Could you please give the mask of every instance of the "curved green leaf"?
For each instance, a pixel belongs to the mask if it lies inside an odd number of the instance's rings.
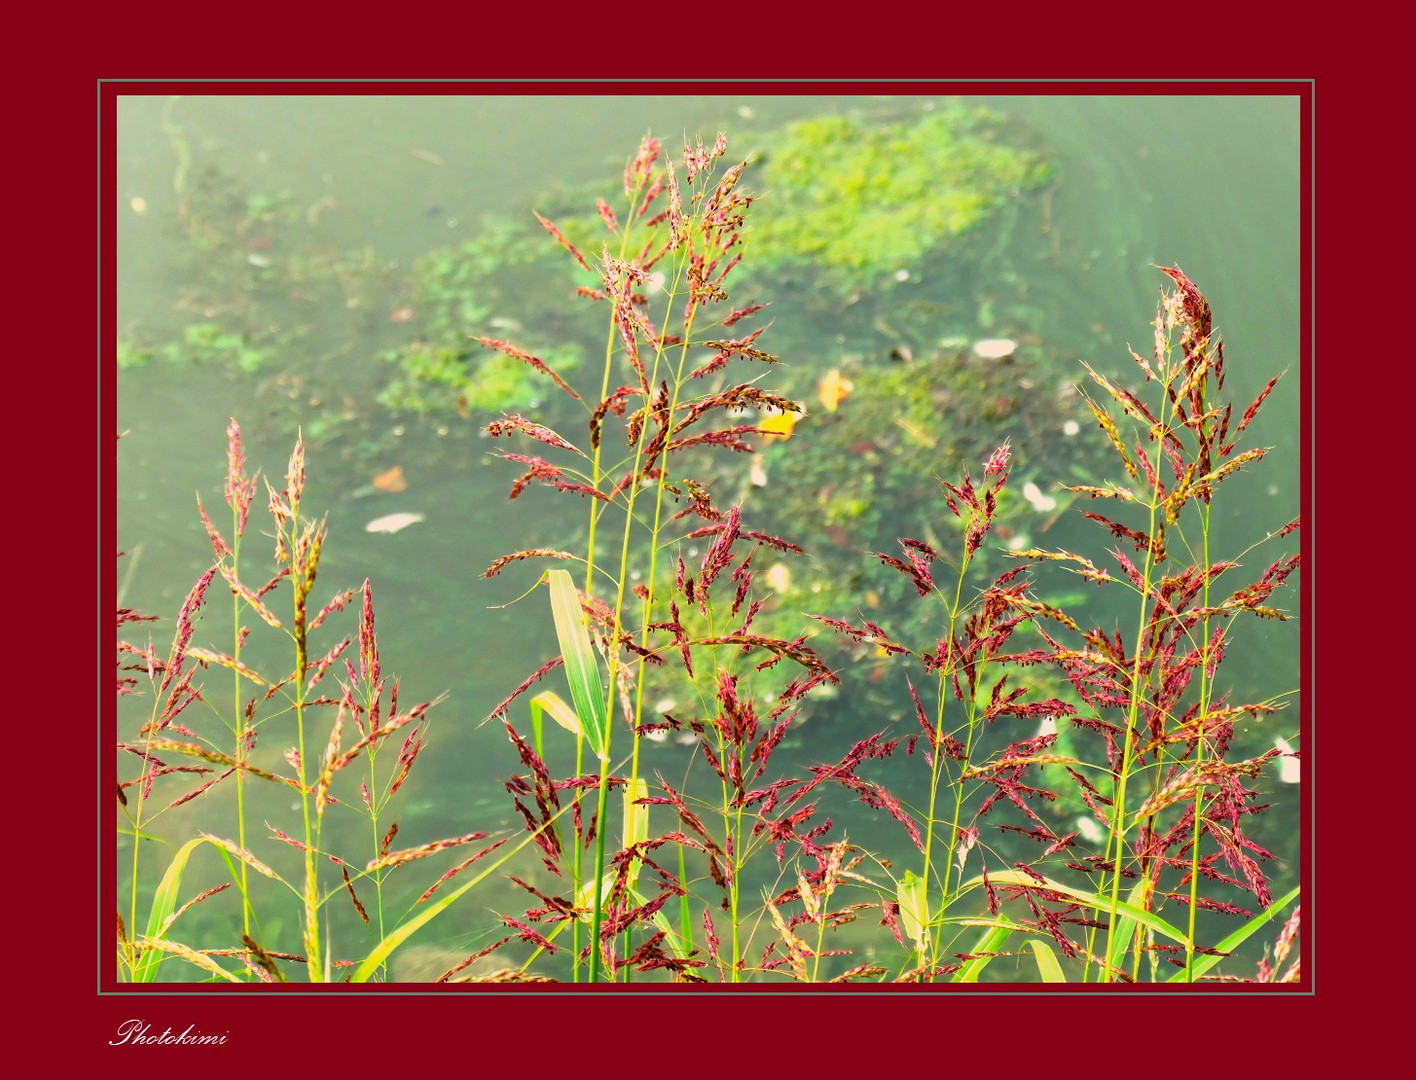
[[[1128,894],[1126,903],[1118,906],[1119,918],[1112,930],[1108,955],[1109,970],[1113,971],[1123,968],[1125,956],[1136,935],[1136,920],[1128,915],[1120,914],[1126,908],[1140,910],[1136,902],[1144,892],[1147,885],[1147,881],[1143,880],[1136,884]]]
[[[187,842],[175,853],[154,894],[146,930],[146,937],[155,942],[165,940],[169,928],[168,924],[176,908],[181,879],[189,856],[196,847],[208,841],[201,836]],[[154,982],[162,958],[157,951],[149,950],[143,953],[134,972],[134,980],[140,982]]]
[[[547,690],[538,694],[529,702],[534,713],[542,712],[549,714],[557,724],[578,738],[583,734],[577,714],[565,701],[552,691]]]
[[[896,886],[896,897],[905,935],[923,956],[927,949],[927,929],[929,922],[927,888],[927,880],[907,870]]]
[[[1009,870],[990,874],[989,883],[995,886],[1025,886],[1033,888],[1044,888],[1066,896],[1105,915],[1111,911],[1111,901],[1109,897],[1083,891],[1046,877],[1041,881],[1019,871]],[[1187,939],[1185,932],[1158,916],[1126,902],[1117,902],[1116,909],[1118,914],[1144,926],[1169,939],[1184,944]],[[984,885],[981,875],[966,882],[960,887],[960,894]]]
[[[577,714],[592,751],[602,763],[608,761],[609,728],[606,719],[606,704],[596,658],[585,623],[580,601],[569,572],[563,569],[548,570],[552,609],[564,667]]]
[[[1031,946],[1041,979],[1047,983],[1065,983],[1067,980],[1051,948],[1045,942],[1034,939],[1026,943]]]
[[[570,809],[568,804],[552,818],[533,831],[486,868],[397,927],[380,941],[351,977],[351,982],[364,983],[405,940],[467,892],[497,870],[534,840],[544,830]]]
[[[1300,895],[1301,887],[1294,888],[1274,902],[1263,912],[1255,916],[1244,925],[1226,937],[1215,946],[1217,953],[1227,954],[1231,952],[1263,926],[1269,923],[1281,913]],[[1225,958],[1225,955],[1207,955],[1195,957],[1192,967],[1192,975],[1198,976]],[[1182,970],[1170,978],[1168,982],[1182,982],[1186,980],[1187,972]]]
[[[999,952],[1014,930],[1005,920],[990,927],[975,943],[969,951],[973,954],[989,954]],[[966,983],[977,982],[979,976],[993,958],[991,955],[978,955],[976,959],[966,961],[952,977],[952,981]]]

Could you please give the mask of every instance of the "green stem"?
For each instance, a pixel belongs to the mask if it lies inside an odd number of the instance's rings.
[[[292,636],[295,644],[296,660],[294,675],[294,706],[297,728],[297,778],[300,785],[304,846],[303,930],[307,967],[311,983],[322,981],[321,946],[318,919],[319,905],[316,851],[320,846],[318,821],[312,823],[306,732],[306,676],[309,662],[307,636],[307,598],[313,579],[313,567],[308,565],[318,558],[318,543],[312,538],[307,551],[300,543],[298,508],[292,498],[290,529],[291,574],[293,597]]]
[[[1202,831],[1203,789],[1197,786],[1194,794],[1190,868],[1190,896],[1186,949],[1186,982],[1192,982],[1195,976],[1194,967],[1196,954],[1199,868],[1199,856]],[[1210,657],[1210,616],[1206,614],[1200,621],[1201,641],[1200,684],[1197,716],[1201,728],[1196,743],[1196,766],[1197,770],[1206,751],[1205,718],[1210,708],[1211,686],[1209,677]],[[1202,589],[1202,607],[1206,612],[1210,610],[1210,575],[1211,503],[1206,499],[1201,510],[1202,566],[1204,577]]]
[[[599,967],[599,930],[602,913],[602,877],[604,862],[604,818],[607,802],[607,763],[601,762],[599,790],[591,949],[588,981],[597,982]],[[616,641],[621,621],[629,539],[633,521],[634,485],[627,494],[626,516],[614,629],[611,640]],[[587,596],[593,594],[596,567],[595,556],[597,529],[601,508],[591,499],[588,528],[585,591]],[[629,195],[625,223],[620,233],[620,260],[624,259],[629,247],[629,236],[635,208],[645,189],[646,178],[641,175]],[[612,314],[607,332],[600,401],[608,397],[611,385],[617,328]],[[617,671],[617,650],[611,650],[608,694],[607,724],[612,729]],[[597,490],[603,477],[602,460],[604,440],[598,439],[592,451],[591,486]],[[574,844],[573,865],[573,884],[577,896],[582,886],[581,844]],[[573,980],[579,980],[579,919],[573,929]],[[577,741],[576,777],[582,776],[583,742]],[[642,433],[636,451],[636,467],[642,452],[644,441]],[[582,795],[577,787],[573,802],[579,805]],[[635,734],[634,751],[636,765],[639,740]]]
[[[1116,782],[1114,806],[1105,855],[1112,863],[1110,905],[1107,935],[1107,948],[1104,956],[1103,981],[1112,981],[1111,965],[1112,943],[1116,926],[1123,858],[1127,789],[1133,762],[1133,741],[1138,721],[1141,697],[1141,671],[1151,578],[1154,567],[1152,546],[1148,545],[1142,575],[1140,611],[1131,672],[1127,722],[1123,738],[1122,757]],[[1154,543],[1158,493],[1152,489],[1147,534]]]
[[[940,673],[931,758],[931,776],[923,866],[924,894],[923,910],[919,914],[921,926],[927,929],[932,921],[929,902],[929,884],[933,867],[932,852],[937,816],[937,806],[946,755],[942,752],[949,679],[954,670],[955,660],[952,649],[955,631],[963,604],[962,595],[963,585],[970,559],[966,551],[957,577],[946,630],[947,639],[951,644],[947,661]],[[948,840],[940,896],[940,913],[947,910],[954,849],[957,843],[957,825],[961,817],[963,793],[961,784],[954,784],[954,813]],[[971,750],[974,728],[970,722],[968,738]],[[935,942],[934,953],[942,942]],[[921,955],[921,963],[927,962],[927,958]]]
[[[592,984],[599,982],[600,940],[600,931],[603,913],[603,881],[609,770],[608,762],[601,762],[598,792],[595,876],[593,880],[594,898],[590,944],[590,964],[588,981]]]
[[[247,851],[245,801],[245,770],[247,737],[246,716],[241,704],[241,674],[233,670],[233,704],[232,719],[235,735],[236,789],[238,846]],[[252,930],[253,909],[250,896],[246,861],[237,860],[242,909],[243,933],[248,937],[254,937]],[[242,598],[233,590],[232,594],[233,626],[232,658],[239,663],[243,637],[241,631]],[[239,578],[239,552],[241,541],[240,509],[232,506],[233,532],[230,559],[232,573]],[[246,966],[246,977],[248,981],[255,977],[251,968]]]

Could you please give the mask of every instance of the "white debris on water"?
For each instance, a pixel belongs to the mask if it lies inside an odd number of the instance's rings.
[[[1074,821],[1073,825],[1086,841],[1090,843],[1099,843],[1106,835],[1099,824],[1093,817],[1083,815],[1077,817]]]
[[[1033,509],[1039,512],[1048,512],[1056,508],[1057,502],[1055,497],[1043,494],[1036,483],[1029,481],[1022,486],[1022,493]]]
[[[1001,339],[986,339],[974,342],[972,349],[975,355],[979,358],[1001,360],[1012,356],[1016,350],[1018,343],[1010,339],[999,338]]]
[[[399,512],[382,516],[367,523],[364,530],[371,533],[396,533],[413,524],[425,521],[425,515],[421,513]]]
[[[1281,737],[1275,737],[1274,743],[1282,755],[1279,759],[1279,781],[1286,784],[1296,784],[1300,782],[1301,770],[1299,760],[1291,744]]]

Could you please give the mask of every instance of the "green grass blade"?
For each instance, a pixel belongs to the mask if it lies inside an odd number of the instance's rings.
[[[649,827],[649,808],[638,801],[648,797],[647,781],[637,777],[630,780],[625,786],[622,793],[622,848],[626,850],[635,845],[644,843],[648,839]],[[637,856],[632,858],[627,870],[626,881],[631,890],[635,886],[643,860]]]
[[[1046,943],[1039,940],[1031,940],[1027,943],[1032,949],[1042,982],[1051,983],[1065,983],[1067,980],[1051,948]]]
[[[177,851],[158,885],[153,898],[146,930],[146,937],[153,941],[165,941],[168,928],[167,923],[176,909],[181,880],[189,855],[198,845],[207,842],[203,837],[191,839]],[[154,982],[162,958],[157,951],[145,950],[138,963],[133,978],[138,982]]]
[[[1109,897],[1080,890],[1051,878],[1044,878],[1042,882],[1020,872],[1010,870],[989,874],[989,882],[993,885],[1039,887],[1065,895],[1091,908],[1105,916],[1111,911],[1111,901]],[[1161,936],[1184,945],[1187,939],[1184,931],[1156,915],[1126,902],[1117,902],[1117,913],[1124,918],[1132,920],[1154,931]],[[965,882],[960,889],[961,894],[975,888],[982,887],[983,881],[980,876]]]
[[[1270,904],[1269,908],[1223,939],[1216,947],[1217,952],[1226,954],[1231,952],[1261,928],[1273,920],[1298,897],[1301,891],[1300,887],[1296,887],[1277,900]],[[1193,966],[1193,974],[1197,976],[1203,973],[1225,958],[1226,956],[1206,954],[1195,958]],[[1170,978],[1168,982],[1184,982],[1187,973],[1182,970]]]
[[[552,691],[543,691],[532,698],[530,704],[534,714],[538,716],[543,710],[560,726],[578,738],[583,734],[577,714],[565,701]]]
[[[905,936],[916,948],[923,957],[927,951],[927,934],[929,921],[927,889],[927,880],[907,870],[896,886],[896,898]]]
[[[351,982],[365,983],[404,941],[466,893],[504,865],[514,856],[535,840],[542,829],[549,828],[559,817],[570,809],[569,804],[536,830],[528,833],[521,841],[490,865],[439,900],[432,902],[415,916],[402,923],[380,941],[351,977]]]
[[[661,910],[653,913],[651,919],[655,926],[664,933],[664,943],[677,959],[688,959],[692,952],[691,942],[682,938]],[[637,904],[642,905],[648,901],[636,890],[631,890],[631,894]]]
[[[1118,907],[1118,919],[1111,937],[1111,946],[1108,956],[1109,970],[1114,971],[1124,969],[1124,960],[1136,935],[1136,920],[1130,916],[1121,914],[1123,907]],[[1135,885],[1128,895],[1125,906],[1136,908],[1135,901],[1143,894],[1147,883],[1143,880]]]
[[[973,954],[998,953],[1013,932],[1013,928],[1000,923],[989,928],[975,943],[969,952]],[[952,981],[966,983],[977,982],[979,976],[994,957],[983,955],[974,959],[966,961],[952,977]]]
[[[1119,902],[1116,910],[1122,921],[1117,925],[1127,933],[1118,937],[1127,942],[1137,923],[1162,936],[1183,945],[1188,941],[1185,932],[1165,920],[1130,903]],[[1274,919],[1299,896],[1300,889],[1296,887],[1270,905],[1268,909],[1222,940],[1215,947],[1219,953],[1228,953]],[[1110,910],[1109,897],[1087,893],[1047,877],[1041,886],[1064,894],[1093,909],[1104,917]],[[977,942],[971,951],[977,953],[998,951],[1012,931],[1001,923],[996,925]],[[1017,871],[1004,871],[988,876],[992,885],[1040,885],[1034,879]],[[969,961],[952,977],[955,982],[974,982],[988,962],[988,957],[977,961]],[[1194,974],[1199,975],[1223,960],[1224,956],[1207,954],[1195,959]],[[961,887],[960,894],[982,886],[982,877],[966,881]],[[1182,971],[1169,978],[1169,982],[1184,982],[1186,972]]]
[[[580,601],[569,572],[563,569],[548,570],[552,608],[559,644],[568,682],[580,723],[592,750],[602,763],[608,760],[608,725],[606,719],[606,704],[596,658],[585,624]]]

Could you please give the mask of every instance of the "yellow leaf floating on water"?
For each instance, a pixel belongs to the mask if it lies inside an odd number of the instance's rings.
[[[798,419],[797,413],[783,412],[763,416],[757,425],[764,438],[764,441],[769,442],[776,438],[785,439],[790,438]]]
[[[828,411],[833,412],[838,408],[839,404],[849,396],[853,390],[853,384],[850,380],[843,378],[838,370],[832,369],[820,381],[818,385],[818,398],[822,404]]]
[[[407,489],[408,484],[401,466],[394,466],[393,468],[372,478],[371,483],[374,488],[380,491],[394,493],[401,492]]]

